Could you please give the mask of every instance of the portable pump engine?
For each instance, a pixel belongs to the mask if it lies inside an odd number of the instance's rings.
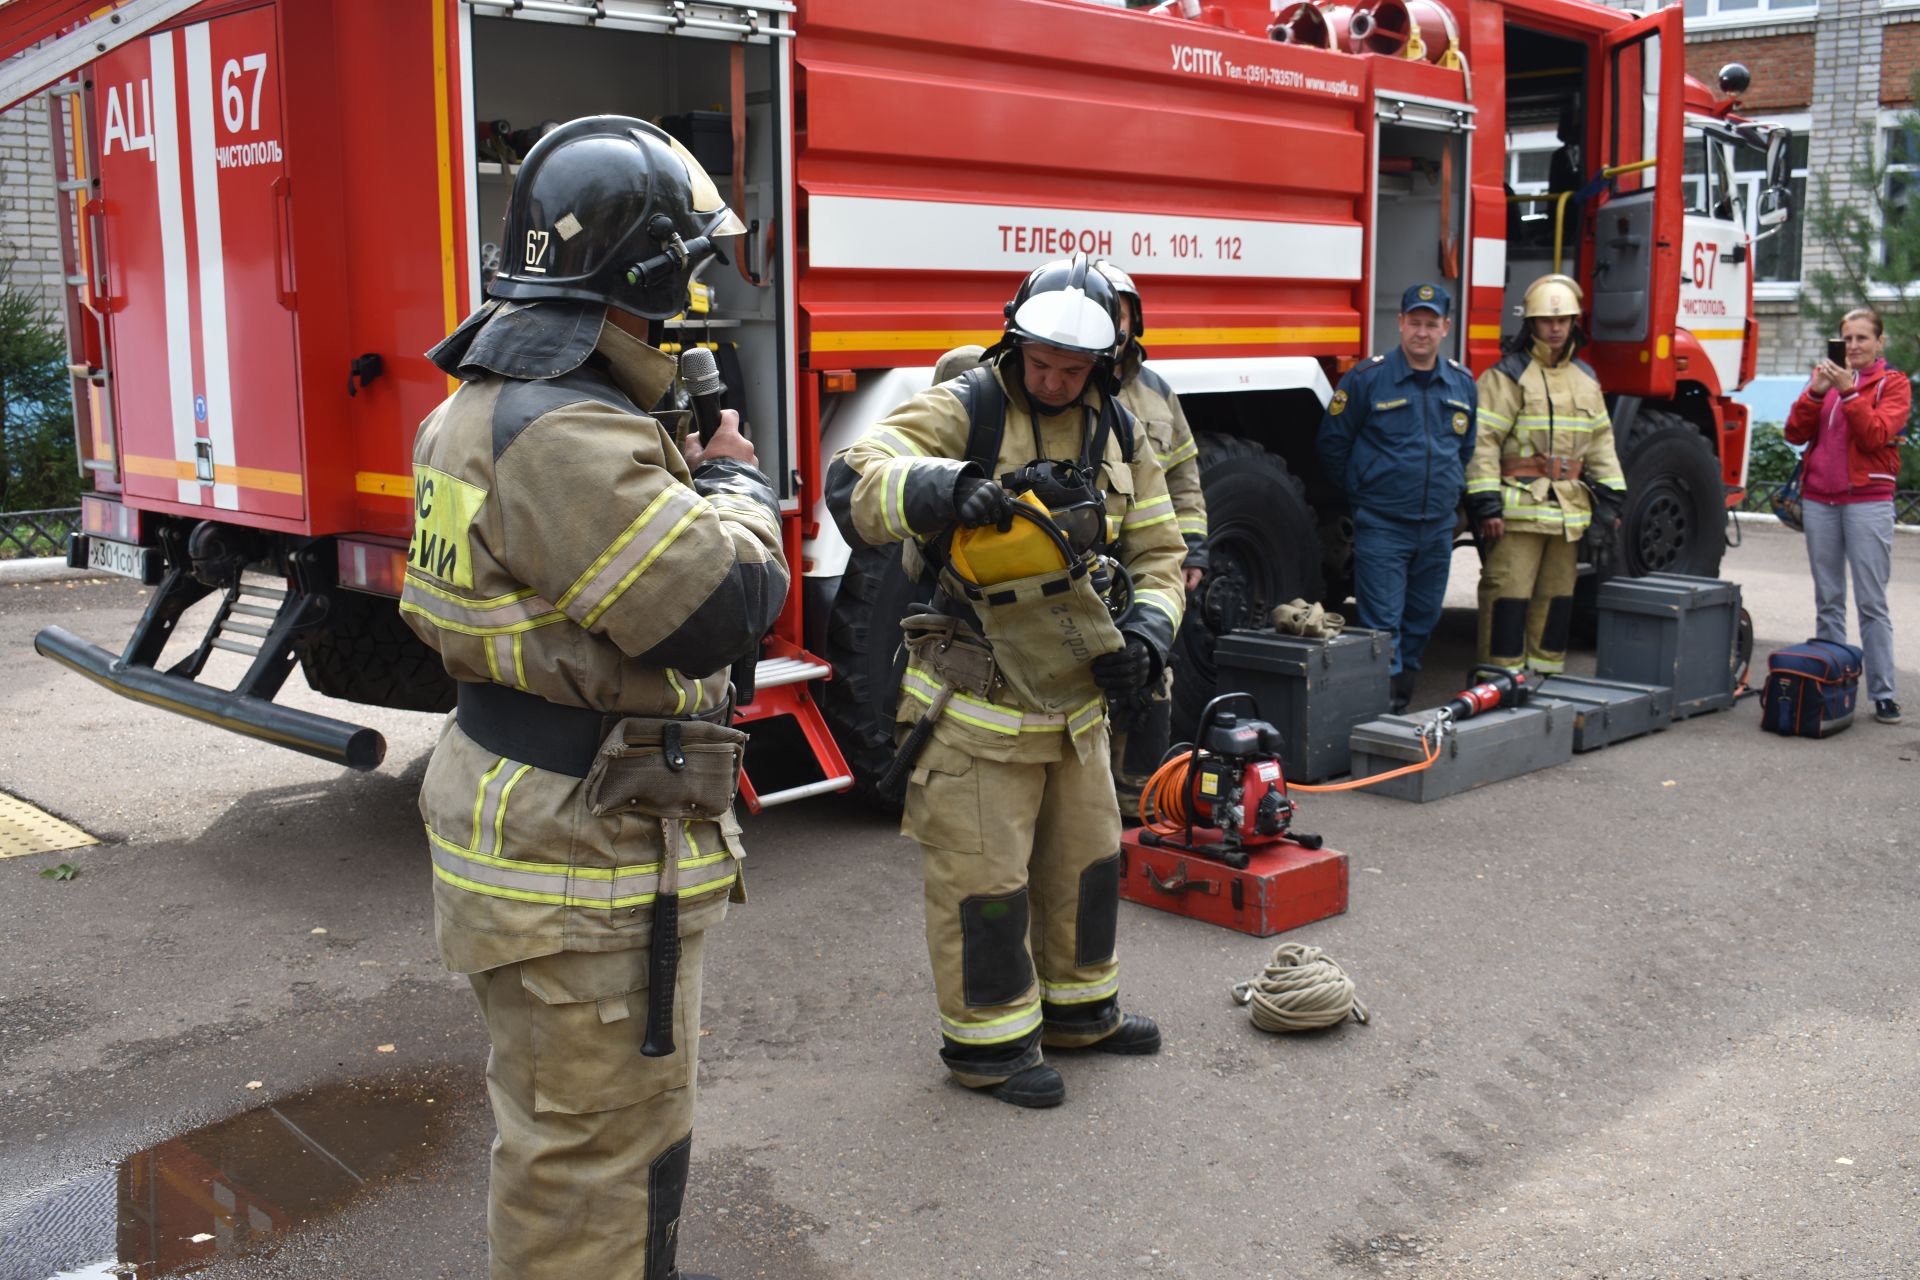
[[[1173,848],[1218,860],[1238,870],[1247,867],[1253,849],[1287,840],[1309,850],[1321,848],[1322,837],[1290,830],[1297,810],[1289,796],[1281,766],[1282,735],[1275,726],[1258,718],[1258,707],[1250,694],[1240,692],[1218,695],[1205,706],[1193,743],[1176,749],[1150,779],[1141,802],[1147,828],[1139,837],[1143,844]],[[1196,832],[1206,834],[1209,827],[1219,832],[1218,841],[1197,842]],[[1227,707],[1244,702],[1250,714],[1244,717]],[[1150,804],[1158,815],[1149,819],[1145,811]]]

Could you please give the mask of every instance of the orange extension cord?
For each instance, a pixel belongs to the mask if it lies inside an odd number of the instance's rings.
[[[1186,798],[1188,787],[1188,766],[1193,757],[1191,751],[1184,751],[1159,765],[1143,788],[1139,805],[1139,818],[1147,829],[1161,836],[1170,836],[1184,831],[1187,825]],[[1288,784],[1288,791],[1324,793],[1359,789],[1428,769],[1439,757],[1439,741],[1436,735],[1423,737],[1424,760],[1388,772],[1339,783],[1322,785]]]

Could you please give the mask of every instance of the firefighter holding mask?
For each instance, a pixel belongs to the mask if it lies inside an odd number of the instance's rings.
[[[1481,537],[1484,558],[1479,589],[1479,662],[1545,673],[1563,672],[1572,618],[1578,544],[1585,537],[1601,558],[1609,554],[1626,493],[1626,479],[1615,454],[1609,412],[1595,373],[1576,354],[1583,341],[1578,325],[1582,293],[1571,278],[1556,273],[1536,280],[1523,296],[1523,324],[1504,357],[1479,377],[1478,439],[1467,473],[1466,500]]]
[[[777,498],[730,410],[704,449],[695,437],[682,449],[649,413],[675,378],[674,360],[647,343],[653,322],[685,310],[691,273],[741,226],[696,160],[659,128],[635,119],[602,115],[565,124],[530,150],[508,201],[505,267],[489,285],[490,299],[429,355],[462,385],[423,423],[415,443],[416,529],[400,608],[458,683],[459,700],[428,765],[420,801],[431,851],[437,940],[448,969],[470,976],[491,1038],[487,1088],[498,1131],[492,1152],[488,1225],[492,1280],[540,1280],[595,1276],[675,1280],[678,1224],[689,1164],[704,933],[739,899],[740,829],[732,808],[742,734],[727,725],[729,663],[756,652],[787,594]]]
[[[927,938],[938,991],[942,1058],[957,1082],[1027,1108],[1059,1105],[1065,1084],[1044,1049],[1086,1049],[1131,1055],[1157,1052],[1161,1033],[1149,1018],[1120,1011],[1117,951],[1120,819],[1113,795],[1105,698],[1157,687],[1184,602],[1180,568],[1186,554],[1160,468],[1115,397],[1116,300],[1111,285],[1082,255],[1034,270],[1007,306],[1005,331],[979,367],[913,397],[832,462],[826,498],[844,535],[856,546],[908,541],[940,584],[928,610],[903,621],[909,657],[896,712],[908,746],[930,729],[907,777],[903,831],[922,846]]]

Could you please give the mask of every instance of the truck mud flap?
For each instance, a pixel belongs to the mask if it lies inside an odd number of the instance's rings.
[[[35,636],[35,652],[67,667],[122,696],[361,771],[376,769],[384,757],[386,745],[379,731],[274,703],[267,699],[228,692],[150,666],[124,663],[120,658],[58,626],[45,627]]]

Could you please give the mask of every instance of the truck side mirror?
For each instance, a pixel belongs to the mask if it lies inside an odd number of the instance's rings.
[[[1784,128],[1775,128],[1769,132],[1766,154],[1766,183],[1769,188],[1786,188],[1789,181],[1789,156],[1791,137],[1790,131]]]
[[[1791,191],[1784,185],[1773,185],[1766,188],[1761,194],[1756,214],[1756,225],[1760,228],[1771,230],[1779,228],[1789,221],[1793,212]]]

